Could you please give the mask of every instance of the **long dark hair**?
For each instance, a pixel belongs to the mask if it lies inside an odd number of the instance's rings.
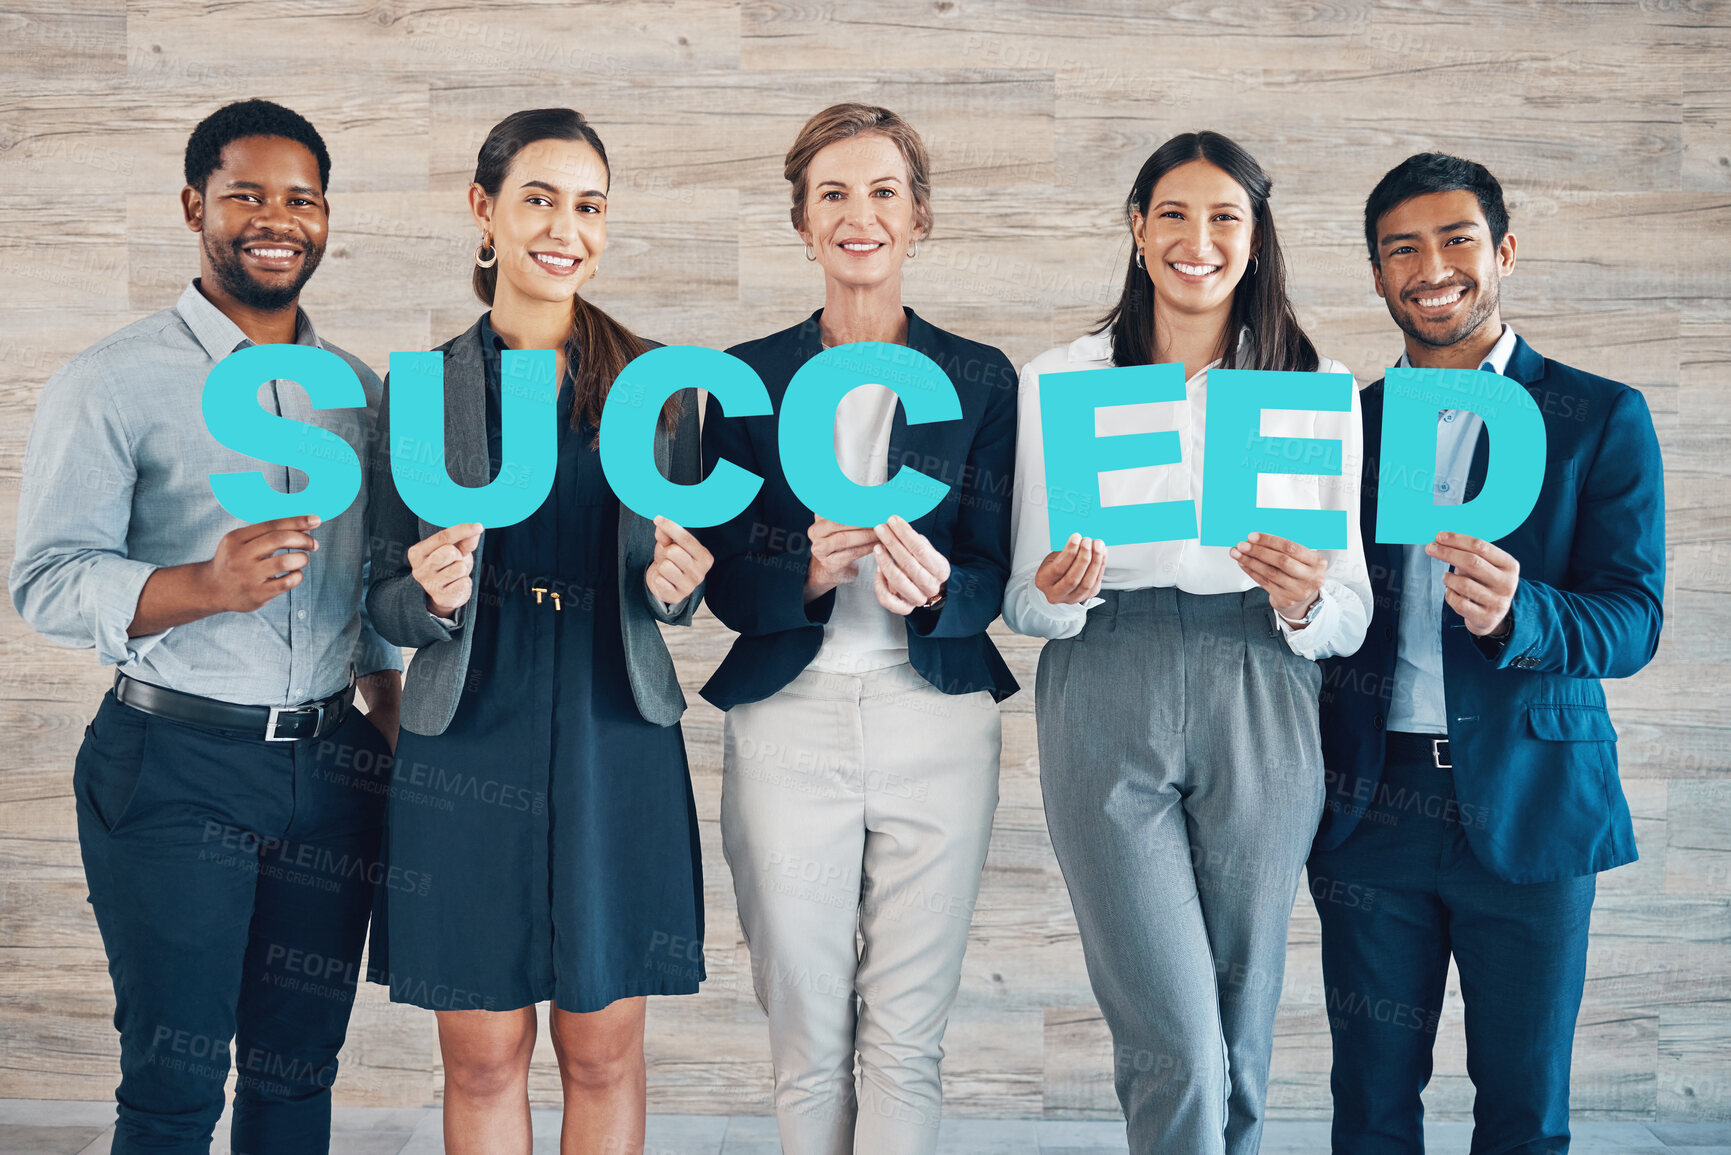
[[[571,425],[576,428],[585,420],[598,429],[609,388],[628,363],[650,347],[647,342],[579,294],[573,296],[573,328],[566,345],[567,363],[576,365]],[[491,129],[479,150],[473,180],[492,198],[498,197],[511,164],[524,147],[541,140],[581,141],[595,150],[610,178],[610,166],[601,139],[581,114],[567,107],[522,110],[506,117]],[[473,290],[485,304],[493,305],[497,281],[497,268],[474,267]],[[671,432],[680,409],[676,397],[668,400],[662,411],[662,425]]]
[[[1146,217],[1156,184],[1166,173],[1193,160],[1206,160],[1226,172],[1246,191],[1260,242],[1254,272],[1247,270],[1235,289],[1225,337],[1224,369],[1316,371],[1320,360],[1313,344],[1302,330],[1286,292],[1284,263],[1268,198],[1273,183],[1250,154],[1226,136],[1210,131],[1176,135],[1158,147],[1142,165],[1124,205],[1126,222],[1131,227],[1135,213]],[[1118,366],[1151,364],[1154,360],[1154,292],[1147,272],[1130,257],[1119,302],[1100,322],[1094,333],[1112,329],[1113,361]],[[1241,365],[1236,335],[1246,325],[1251,330],[1252,355]]]

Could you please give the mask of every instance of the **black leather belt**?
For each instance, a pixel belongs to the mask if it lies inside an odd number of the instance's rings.
[[[268,741],[288,741],[320,737],[336,729],[342,723],[352,703],[356,688],[352,679],[344,689],[324,699],[292,707],[271,707],[235,704],[160,687],[117,673],[114,691],[117,701],[151,715],[175,721],[239,732]]]
[[[1427,762],[1437,769],[1453,769],[1449,751],[1449,739],[1445,736],[1389,731],[1387,735],[1387,752],[1389,757],[1410,761]]]

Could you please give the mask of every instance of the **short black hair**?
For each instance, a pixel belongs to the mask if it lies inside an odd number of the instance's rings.
[[[257,136],[281,137],[303,144],[318,161],[321,190],[329,186],[330,156],[322,138],[310,122],[290,109],[266,100],[253,99],[229,104],[212,113],[195,128],[188,141],[185,157],[185,178],[187,185],[203,190],[211,174],[220,166],[222,150],[235,140]]]
[[[1493,245],[1498,247],[1508,230],[1508,215],[1500,184],[1487,168],[1475,162],[1443,153],[1420,153],[1409,157],[1385,174],[1370,194],[1365,207],[1364,229],[1371,262],[1378,265],[1377,224],[1382,216],[1404,202],[1418,196],[1447,191],[1470,191],[1475,195],[1490,230]]]

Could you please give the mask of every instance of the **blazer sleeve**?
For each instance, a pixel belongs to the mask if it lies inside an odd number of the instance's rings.
[[[1661,631],[1665,556],[1663,479],[1661,453],[1647,403],[1639,391],[1624,388],[1612,402],[1599,445],[1582,483],[1568,566],[1569,589],[1521,577],[1511,608],[1512,632],[1499,649],[1493,644],[1478,647],[1497,666],[1592,678],[1620,678],[1636,674],[1654,656]]]
[[[723,459],[766,479],[751,503],[740,514],[726,523],[703,530],[699,536],[715,557],[705,588],[710,608],[727,627],[744,636],[763,636],[825,622],[834,602],[833,592],[806,604],[803,591],[810,562],[809,523],[793,526],[778,525],[771,517],[770,500],[774,488],[781,485],[779,469],[758,462],[746,418],[728,418],[714,395],[708,396],[702,441],[702,461],[706,475]]]
[[[669,445],[669,480],[682,485],[696,485],[703,477],[702,449],[696,389],[686,389],[679,393],[680,408]],[[703,600],[705,584],[700,583],[684,600],[669,605],[650,592],[644,581],[645,567],[629,576],[642,591],[651,614],[661,622],[677,625],[690,625],[696,610]]]
[[[368,509],[369,531],[369,581],[364,603],[373,628],[383,640],[400,647],[418,648],[457,637],[471,619],[466,606],[458,608],[456,629],[445,626],[427,608],[424,590],[413,576],[406,550],[419,540],[419,520],[405,505],[395,484],[391,460],[390,386],[387,374],[377,421],[369,477]]]
[[[982,634],[1001,611],[1011,558],[1012,524],[1011,518],[1017,437],[1017,376],[1013,367],[999,352],[985,412],[975,434],[962,475],[960,505],[948,559],[952,565],[943,606],[935,610],[916,609],[907,616],[907,630],[922,637],[959,638]]]

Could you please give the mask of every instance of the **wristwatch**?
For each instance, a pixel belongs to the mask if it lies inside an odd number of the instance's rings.
[[[1277,616],[1292,629],[1300,629],[1312,623],[1319,614],[1323,601],[1320,592],[1301,619],[1295,622],[1276,611]]]

